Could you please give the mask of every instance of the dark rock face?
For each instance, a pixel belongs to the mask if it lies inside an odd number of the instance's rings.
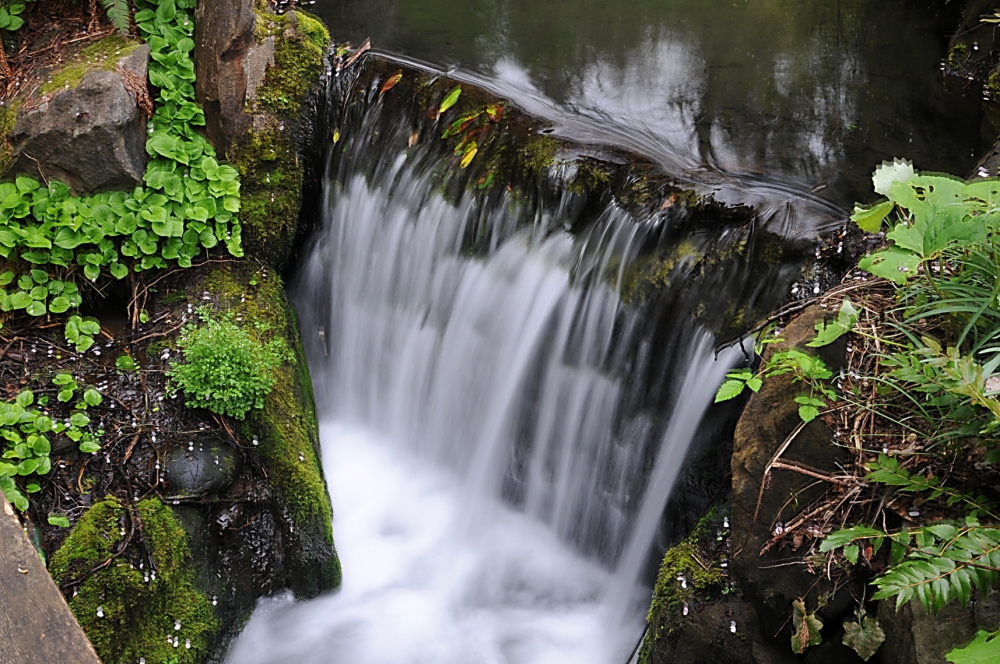
[[[205,134],[212,143],[223,151],[233,144],[244,139],[251,125],[251,117],[244,112],[247,93],[247,78],[244,71],[244,59],[251,47],[256,44],[254,33],[256,19],[252,0],[214,0],[199,3],[195,12],[195,49],[193,54],[196,71],[196,98],[203,106],[206,118]]]
[[[15,150],[11,172],[28,174],[44,180],[56,179],[66,183],[79,195],[107,190],[129,190],[142,182],[147,160],[145,117],[124,85],[118,72],[94,71],[86,74],[80,84],[55,96],[38,107],[20,115],[9,138]],[[121,60],[121,66],[130,70],[142,80],[146,79],[150,47],[143,45]]]
[[[883,662],[905,662],[915,664],[945,664],[947,653],[954,648],[970,643],[979,629],[994,631],[1000,624],[1000,592],[992,591],[985,597],[980,597],[966,608],[955,602],[946,606],[936,615],[930,616],[918,601],[912,601],[895,611],[895,599],[879,602],[878,618],[887,639],[878,652]]]
[[[791,541],[776,545],[762,558],[761,551],[775,535],[779,524],[789,522],[827,488],[811,477],[783,469],[772,469],[768,487],[761,493],[764,472],[771,459],[800,422],[794,397],[802,390],[801,383],[793,383],[791,373],[766,379],[760,392],[751,397],[736,428],[732,463],[733,495],[732,576],[755,611],[763,633],[787,643],[793,599],[805,597],[809,611],[817,607],[819,594],[832,593],[834,587],[819,576],[807,572],[801,564],[780,565],[801,558],[801,552],[794,552]],[[802,429],[781,456],[783,461],[792,461],[823,473],[837,472],[837,464],[844,461],[844,452],[834,445],[832,432],[817,418]],[[794,347],[807,352],[817,352],[834,371],[843,365],[846,339],[820,349],[805,348],[805,343],[815,335],[815,322],[833,313],[815,306],[808,309],[790,323],[782,335],[785,341],[771,346],[767,355]],[[820,613],[823,620],[845,614],[853,602],[849,592],[841,591]]]
[[[231,447],[220,441],[210,438],[193,441],[188,445],[172,448],[166,455],[163,472],[170,490],[179,495],[196,496],[218,493],[229,487],[240,470],[241,458]]]

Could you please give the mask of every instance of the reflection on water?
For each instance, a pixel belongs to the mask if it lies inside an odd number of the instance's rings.
[[[919,168],[966,174],[985,148],[980,89],[947,82],[938,70],[944,49],[942,8],[905,0],[635,0],[320,0],[310,8],[328,21],[339,39],[372,38],[374,47],[481,74],[489,86],[555,123],[557,133],[620,145],[647,154],[678,175],[699,173],[698,180],[711,182],[713,173],[769,177],[800,190],[813,190],[842,207],[870,196],[870,171],[881,160],[901,155],[915,160]]]

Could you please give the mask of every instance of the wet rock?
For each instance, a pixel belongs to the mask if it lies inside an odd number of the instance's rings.
[[[878,622],[887,636],[878,653],[883,662],[906,662],[912,664],[946,664],[945,655],[954,648],[966,644],[972,640],[979,629],[994,631],[1000,626],[1000,592],[993,591],[966,607],[956,602],[949,604],[935,615],[929,615],[919,602],[912,601],[895,611],[895,600],[879,602]]]
[[[801,392],[801,383],[793,383],[791,373],[766,379],[760,392],[751,397],[737,425],[732,459],[733,495],[732,576],[755,611],[763,634],[772,635],[780,642],[787,642],[793,600],[804,596],[810,610],[818,605],[820,594],[834,595],[832,584],[809,572],[800,564],[801,550],[795,552],[791,542],[773,546],[765,556],[760,555],[763,548],[775,535],[780,524],[789,522],[827,488],[814,478],[786,470],[772,470],[769,484],[761,495],[764,470],[778,449],[800,422],[794,398]],[[823,473],[834,473],[845,459],[844,451],[833,444],[833,434],[819,418],[804,426],[781,457],[785,461],[793,461]],[[815,335],[815,322],[833,314],[814,305],[791,322],[783,332],[784,342],[770,346],[766,356],[794,347],[807,352],[816,352],[835,371],[844,363],[846,338],[826,347],[814,350],[804,346]],[[839,592],[819,614],[824,621],[846,614],[854,601],[848,592]]]
[[[199,3],[195,12],[195,49],[193,54],[196,70],[196,98],[203,106],[206,118],[205,134],[215,146],[224,150],[229,146],[244,139],[251,126],[251,117],[244,112],[247,93],[247,77],[244,71],[244,61],[250,48],[256,45],[254,34],[256,20],[252,0],[215,0]]]
[[[10,172],[25,173],[46,180],[55,179],[67,183],[78,195],[107,190],[130,190],[142,182],[147,161],[145,116],[123,83],[122,76],[116,71],[91,71],[86,74],[78,85],[55,95],[35,108],[21,113],[9,138],[13,148],[13,162]],[[120,60],[120,66],[146,81],[150,47],[142,45]]]
[[[179,495],[196,496],[219,493],[230,486],[239,471],[241,462],[239,454],[223,442],[209,438],[195,440],[190,445],[175,447],[168,451],[164,463],[164,477],[170,490]]]

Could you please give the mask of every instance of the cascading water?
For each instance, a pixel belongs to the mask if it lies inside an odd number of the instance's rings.
[[[555,206],[534,206],[506,193],[485,203],[469,195],[450,201],[436,187],[428,151],[388,149],[394,134],[405,144],[410,128],[376,103],[368,107],[329,160],[322,223],[299,275],[297,306],[321,415],[324,460],[336,514],[335,532],[344,570],[344,588],[334,595],[302,604],[277,599],[263,605],[229,654],[230,663],[347,662],[354,664],[542,663],[605,664],[624,660],[640,632],[649,591],[644,575],[672,486],[721,378],[744,355],[738,347],[715,355],[714,338],[681,309],[671,318],[669,338],[655,338],[639,307],[625,307],[619,296],[622,274],[652,230],[609,201],[579,233],[565,232],[576,221],[566,195]]]

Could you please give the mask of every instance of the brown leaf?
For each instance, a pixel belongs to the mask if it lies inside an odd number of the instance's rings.
[[[403,75],[401,70],[395,74],[387,79],[383,84],[380,89],[380,96],[384,94],[390,90],[398,84]]]

